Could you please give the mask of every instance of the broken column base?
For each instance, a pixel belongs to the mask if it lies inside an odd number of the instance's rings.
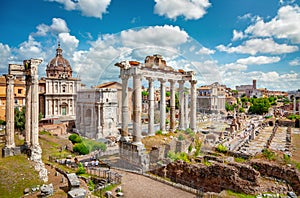
[[[146,150],[143,144],[141,143],[121,142],[120,141],[119,146],[120,152],[119,152],[121,160],[122,160],[126,163],[129,168],[132,167],[132,169],[138,168],[142,171],[147,171],[149,168],[149,154],[146,153]]]
[[[3,148],[2,149],[2,157],[4,158],[10,156],[20,155],[21,153],[21,148],[19,147],[5,147]]]
[[[44,163],[42,161],[42,150],[40,146],[41,145],[32,145],[31,148],[31,152],[30,161],[31,159],[34,163],[35,161],[35,167],[34,165],[35,170],[39,172],[39,178],[45,182],[49,181],[48,180],[47,168],[46,170]]]

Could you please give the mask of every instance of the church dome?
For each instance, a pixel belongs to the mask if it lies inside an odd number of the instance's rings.
[[[62,49],[60,48],[60,44],[59,42],[58,47],[56,50],[56,57],[53,58],[48,64],[46,69],[46,73],[47,77],[62,78],[68,78],[72,77],[72,69],[70,64],[69,61],[62,56]]]

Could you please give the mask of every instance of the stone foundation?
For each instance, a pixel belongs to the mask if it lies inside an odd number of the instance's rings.
[[[120,152],[119,153],[122,160],[136,167],[139,167],[141,170],[146,171],[149,169],[149,155],[147,154],[143,144],[139,144],[137,145],[127,142],[120,142],[119,145]]]
[[[11,156],[20,155],[21,153],[21,148],[19,147],[15,147],[7,148],[9,147],[6,147],[2,148],[2,157],[6,157]]]

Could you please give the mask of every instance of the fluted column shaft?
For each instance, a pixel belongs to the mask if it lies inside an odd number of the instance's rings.
[[[138,74],[134,74],[133,77],[134,98],[133,115],[134,116],[133,121],[133,143],[136,144],[140,144],[141,142],[141,103],[141,75]]]
[[[154,127],[154,94],[153,79],[151,78],[147,78],[149,85],[148,102],[148,106],[149,104],[148,109],[148,135],[152,136],[153,135],[155,134]]]
[[[179,118],[179,128],[180,130],[184,130],[185,129],[184,126],[185,126],[184,121],[185,123],[184,114],[184,82],[186,81],[180,80],[179,83],[179,115],[180,113]]]
[[[122,121],[121,138],[121,141],[126,141],[128,137],[128,129],[129,117],[128,100],[128,76],[122,76],[122,113],[121,117]]]
[[[184,91],[184,127],[185,129],[189,128],[189,93],[188,91]]]
[[[167,82],[163,79],[160,79],[160,95],[161,93],[160,98],[160,130],[163,132],[167,131],[166,130],[165,124],[166,118],[166,99],[165,82]]]
[[[190,119],[190,128],[194,131],[196,131],[196,85],[197,81],[196,80],[192,80],[190,81],[191,85],[191,102]]]
[[[170,81],[170,131],[174,131],[175,129],[176,122],[175,115],[175,84],[174,80],[170,80],[169,83]]]
[[[31,110],[31,91],[32,93],[31,86],[31,80],[32,82],[30,75],[26,76],[26,99],[25,103],[26,107],[25,116],[25,144],[28,148],[31,144]],[[46,109],[46,113],[48,110],[49,109]],[[47,105],[47,100],[46,103]]]
[[[32,84],[31,91],[32,89],[31,96],[31,145],[34,146],[39,145],[38,138],[38,119],[39,115],[38,102],[38,79],[38,65],[35,64],[31,62],[31,72]]]
[[[6,145],[4,145],[8,148],[12,148],[15,147],[14,136],[14,81],[15,77],[12,75],[6,75]]]

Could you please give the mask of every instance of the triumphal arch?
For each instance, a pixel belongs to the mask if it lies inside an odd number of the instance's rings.
[[[186,90],[184,86],[186,82],[190,83],[190,97],[189,128],[196,132],[196,87],[195,72],[191,71],[177,70],[173,69],[171,66],[167,66],[166,62],[161,55],[156,54],[156,55],[146,57],[144,64],[136,61],[124,61],[114,64],[120,68],[120,77],[122,80],[122,124],[121,133],[120,154],[121,158],[137,165],[145,165],[147,160],[143,155],[144,148],[142,143],[141,120],[141,114],[142,100],[141,96],[142,88],[142,79],[146,79],[148,82],[148,87],[149,91],[148,96],[148,135],[154,135],[154,85],[155,81],[160,82],[160,129],[163,133],[166,132],[166,83],[168,82],[170,86],[170,131],[174,131],[176,126],[175,107],[176,82],[179,84],[179,130],[183,130],[187,128],[188,114],[186,111],[184,103]],[[129,112],[128,103],[128,80],[132,77],[133,81],[133,102],[133,112]],[[133,113],[133,125],[132,142],[129,142],[128,133],[129,113]]]

